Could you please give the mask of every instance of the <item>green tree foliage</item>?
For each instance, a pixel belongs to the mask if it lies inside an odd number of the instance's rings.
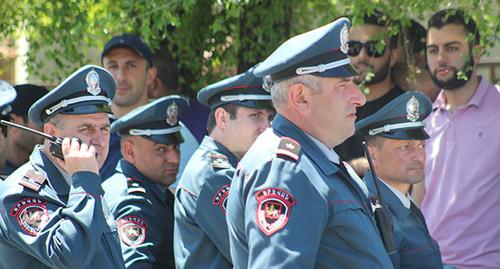
[[[425,25],[429,15],[442,8],[457,7],[466,10],[477,22],[481,32],[482,43],[487,49],[498,40],[499,24],[499,9],[498,0],[447,0],[443,1],[429,0],[353,0],[347,1],[331,0],[135,0],[4,0],[0,22],[0,37],[15,37],[21,33],[26,36],[30,46],[27,63],[30,72],[40,75],[47,82],[60,80],[77,67],[93,60],[88,57],[90,49],[99,51],[111,36],[124,32],[139,33],[156,50],[168,50],[179,72],[180,87],[186,92],[199,89],[207,84],[244,70],[261,61],[287,38],[322,25],[342,15],[351,14],[354,23],[358,23],[363,13],[379,9],[406,25],[410,19],[416,19]],[[46,58],[35,57],[39,51],[44,51]],[[398,32],[400,28],[396,27],[390,31]]]

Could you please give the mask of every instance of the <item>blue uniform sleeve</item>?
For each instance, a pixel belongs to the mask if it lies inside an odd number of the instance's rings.
[[[98,244],[107,226],[102,207],[101,195],[103,191],[100,185],[102,179],[93,172],[76,172],[72,178],[72,184],[66,205],[33,192],[18,193],[4,196],[1,202],[4,209],[1,213],[7,232],[4,236],[10,241],[21,249],[30,254],[47,266],[54,268],[83,268],[88,267],[95,253]]]
[[[245,231],[248,242],[248,249],[249,253],[248,262],[249,268],[313,268],[317,266],[316,260],[322,235],[326,227],[328,212],[327,200],[308,181],[307,176],[293,163],[277,159],[251,175],[247,175],[244,180],[250,184],[249,192],[245,195]]]
[[[225,213],[226,215],[227,198],[229,191],[231,180],[235,170],[231,168],[217,171],[209,178],[206,181],[202,187],[196,202],[195,219],[197,223],[204,232],[228,261],[231,261],[230,255],[228,234]]]
[[[152,203],[146,197],[139,195],[129,194],[125,199],[119,202],[113,212],[121,243],[123,257],[127,268],[137,268],[146,269],[153,268],[153,264],[157,263],[157,257],[168,255],[170,253],[160,253],[161,249],[167,229],[166,225],[170,225],[164,213],[158,213]]]

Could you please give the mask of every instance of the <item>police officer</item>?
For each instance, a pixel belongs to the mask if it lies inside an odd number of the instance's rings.
[[[36,124],[43,124],[45,133],[58,137],[64,137],[62,144],[62,158],[57,157],[57,149],[46,140],[44,144],[35,147],[29,161],[8,177],[0,190],[0,200],[2,208],[0,223],[0,268],[124,268],[117,232],[107,208],[102,200],[103,191],[98,171],[104,162],[108,151],[109,135],[109,107],[115,91],[115,85],[110,73],[98,66],[88,65],[76,71],[58,86],[34,104],[29,111],[29,119]]]
[[[393,268],[378,232],[367,197],[367,187],[350,167],[346,168],[332,148],[353,134],[356,108],[364,104],[365,98],[352,81],[355,72],[350,63],[347,53],[348,29],[351,25],[347,19],[341,18],[327,25],[292,38],[284,43],[270,56],[253,71],[256,76],[271,76],[265,78],[267,85],[271,84],[271,93],[277,113],[271,128],[262,133],[240,162],[232,182],[228,198],[227,215],[232,260],[236,268]]]
[[[14,88],[8,83],[0,79],[0,120],[10,120],[9,114],[12,109],[10,103],[15,100],[17,94]],[[5,170],[7,154],[8,153],[7,140],[7,135],[8,131],[7,126],[0,125],[0,131],[1,129],[0,138],[0,180],[4,180],[8,175]]]
[[[111,132],[117,132],[121,138],[121,151],[123,158],[118,162],[117,173],[103,183],[105,193],[104,197],[115,219],[121,241],[122,253],[127,268],[174,268],[174,261],[172,245],[173,235],[173,213],[174,195],[168,190],[168,186],[174,182],[179,168],[180,156],[179,144],[184,141],[180,131],[181,127],[178,118],[187,110],[188,104],[184,98],[172,95],[164,97],[146,105],[133,110],[111,124]]]
[[[237,162],[241,159],[258,135],[268,128],[274,115],[270,94],[262,88],[263,79],[254,77],[252,68],[246,72],[205,87],[198,94],[198,101],[211,109],[207,126],[209,135],[205,137],[200,146],[190,160],[181,178],[176,192],[174,242],[174,246],[177,268],[233,268],[229,251],[229,242],[225,217],[228,192]]]
[[[8,128],[7,142],[7,159],[4,171],[6,174],[10,174],[16,170],[20,166],[28,161],[29,157],[33,150],[35,145],[43,143],[43,137],[24,131],[18,128]],[[28,111],[31,106],[49,92],[44,87],[31,84],[14,85],[17,95],[15,100],[11,103],[12,110],[10,114],[10,121],[27,127],[41,131],[43,126],[41,125],[37,125],[30,121],[28,117]]]
[[[425,160],[424,141],[430,137],[424,129],[425,125],[423,121],[431,112],[432,104],[428,98],[420,92],[410,91],[396,98],[374,114],[356,123],[357,132],[365,137],[377,176],[377,180],[382,196],[392,215],[394,230],[394,235],[397,251],[389,255],[395,268],[425,268],[430,269],[443,267],[438,244],[432,238],[429,233],[423,216],[420,210],[413,202],[409,192],[411,185],[424,181],[424,166]],[[371,195],[377,195],[374,179],[370,171],[363,178],[368,185]]]

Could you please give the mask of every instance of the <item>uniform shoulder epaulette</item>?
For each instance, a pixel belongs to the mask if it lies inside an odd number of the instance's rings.
[[[127,193],[130,194],[137,194],[144,195],[146,192],[145,188],[142,185],[140,180],[139,179],[131,178],[127,178]]]
[[[299,159],[299,155],[301,147],[301,145],[296,141],[288,137],[281,137],[281,138],[280,142],[276,151],[276,155],[279,157],[280,156],[285,156],[290,158],[296,161]]]
[[[48,179],[46,177],[44,174],[33,169],[30,169],[26,171],[26,172],[19,181],[19,184],[31,190],[35,191],[39,191],[44,182]]]
[[[214,152],[210,154],[211,163],[213,168],[222,169],[226,169],[231,168],[231,164],[230,164],[228,159],[227,156],[224,155],[220,153]]]

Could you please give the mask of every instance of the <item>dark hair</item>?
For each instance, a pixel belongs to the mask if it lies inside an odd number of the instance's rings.
[[[224,109],[226,111],[230,114],[230,119],[236,119],[236,112],[239,106],[234,104],[230,104],[232,103],[223,105],[211,110],[207,121],[207,130],[209,135],[215,127],[216,125],[215,115],[215,111],[220,108]]]
[[[432,27],[439,29],[445,26],[445,25],[454,24],[462,25],[468,34],[472,34],[474,37],[473,44],[477,46],[480,42],[480,34],[477,28],[475,21],[469,16],[466,17],[465,13],[461,10],[455,9],[445,9],[439,11],[432,15],[428,22],[428,30]]]
[[[379,10],[373,10],[373,12],[364,14],[363,19],[364,24],[373,25],[379,26],[384,28],[388,28],[391,26],[399,24],[399,22],[395,20],[393,20],[390,16]],[[398,35],[399,34],[391,34],[389,41],[389,45],[391,49],[395,49],[397,47]]]

